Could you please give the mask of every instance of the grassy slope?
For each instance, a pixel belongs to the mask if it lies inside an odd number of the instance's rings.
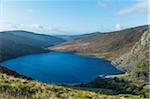
[[[96,99],[120,99],[124,97],[122,96],[120,96],[104,95],[93,92],[87,91],[83,91],[66,87],[53,85],[46,85],[35,81],[12,77],[5,74],[0,73],[0,89],[1,95],[0,93],[1,98],[8,99],[8,97],[12,99],[26,99],[24,98],[31,99],[29,98],[36,99],[54,99],[58,98],[63,99]],[[133,97],[139,97],[137,96],[130,96]]]

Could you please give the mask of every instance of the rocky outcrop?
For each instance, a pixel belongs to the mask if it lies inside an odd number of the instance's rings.
[[[128,52],[124,54],[119,58],[113,61],[112,63],[116,65],[119,69],[121,69],[130,73],[130,75],[141,75],[139,74],[134,74],[136,73],[140,73],[141,71],[145,73],[145,74],[143,74],[148,76],[148,72],[149,71],[145,69],[147,68],[148,69],[149,64],[149,42],[150,38],[149,29],[148,30],[144,32],[144,33],[141,37],[141,39],[137,42],[135,44],[132,48],[131,51]],[[139,69],[140,67],[141,69],[140,71]],[[144,71],[142,71],[143,68]],[[147,74],[146,72],[146,71],[147,71]]]

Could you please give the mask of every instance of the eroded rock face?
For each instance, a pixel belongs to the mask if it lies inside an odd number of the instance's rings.
[[[124,54],[119,58],[113,61],[112,63],[115,64],[118,68],[126,71],[130,73],[131,74],[135,73],[137,69],[138,64],[140,64],[142,62],[147,62],[147,65],[149,65],[147,61],[149,61],[149,47],[150,35],[150,31],[149,33],[150,28],[148,28],[141,37],[141,39],[137,42],[135,44],[132,48],[131,51],[128,52]]]

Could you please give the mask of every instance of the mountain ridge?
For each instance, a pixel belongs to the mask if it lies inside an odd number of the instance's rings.
[[[137,42],[145,30],[146,28],[147,30],[147,25],[143,25],[145,26],[141,26],[133,28],[133,27],[131,28],[119,31],[111,32],[102,33],[98,32],[93,34],[92,33],[87,35],[88,36],[83,36],[71,41],[63,43],[59,45],[57,45],[51,48],[52,47],[48,48],[53,50],[60,51],[69,51],[74,52],[85,55],[93,55],[97,56],[99,55],[100,57],[104,56],[104,58],[110,59],[110,60],[115,57],[116,53],[113,57],[113,53],[109,54],[109,50],[112,51],[116,51],[116,48],[118,52],[120,49],[126,51],[126,50],[130,50],[133,45]],[[117,53],[117,54],[121,54],[122,56],[122,53]],[[125,46],[125,49],[122,48]],[[113,52],[115,53],[117,52]],[[81,47],[83,48],[80,48]],[[108,53],[105,53],[106,52]]]

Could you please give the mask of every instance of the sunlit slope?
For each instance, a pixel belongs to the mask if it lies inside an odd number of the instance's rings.
[[[46,85],[35,81],[18,78],[16,78],[9,76],[8,76],[5,74],[0,73],[0,94],[1,98],[8,99],[8,97],[12,99],[45,99],[123,99],[123,96],[114,96],[108,95],[110,96],[100,94],[93,92],[87,91],[83,91],[74,89],[61,86],[53,85]]]
[[[139,40],[143,34],[148,28],[148,27],[146,24],[145,26],[141,26],[132,28],[126,29],[120,31],[116,31],[107,33],[102,33],[96,32],[98,33],[92,33],[88,35],[83,36],[71,41],[61,44],[51,48],[52,47],[48,48],[57,51],[68,51],[78,53],[84,55],[90,55],[98,57],[103,57],[108,59],[113,60],[119,57],[130,50],[137,41],[139,41]]]

